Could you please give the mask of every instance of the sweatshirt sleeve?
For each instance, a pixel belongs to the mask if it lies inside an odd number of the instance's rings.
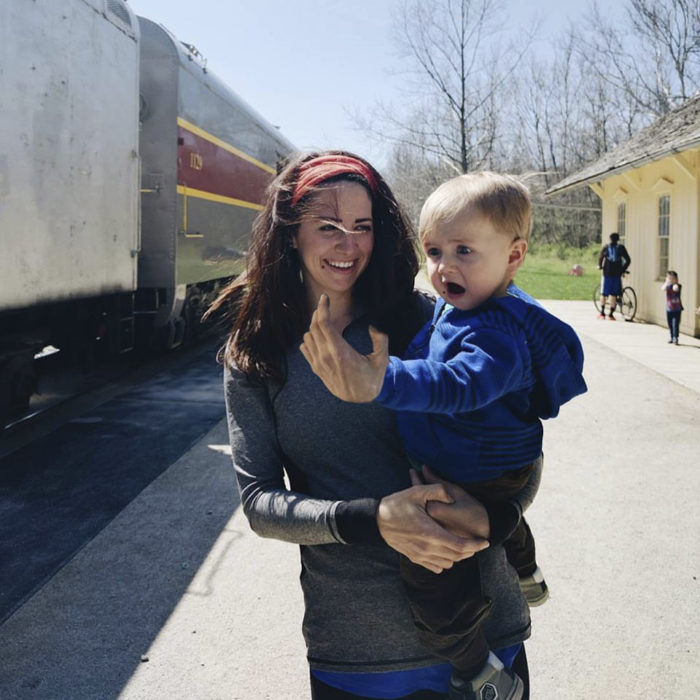
[[[376,400],[383,405],[396,410],[438,413],[457,413],[475,410],[488,404],[510,392],[521,388],[525,369],[523,355],[517,339],[502,331],[485,327],[470,333],[462,340],[460,351],[456,356],[444,362],[427,359],[403,361],[391,356],[382,388]]]
[[[238,482],[243,510],[252,528],[258,535],[304,545],[313,545],[333,543],[356,544],[383,543],[376,524],[377,499],[359,499],[352,501],[334,501],[315,498],[287,489],[284,480],[284,456],[278,445],[271,403],[266,386],[252,385],[241,371],[235,368],[227,368],[224,373],[226,408],[233,464]]]

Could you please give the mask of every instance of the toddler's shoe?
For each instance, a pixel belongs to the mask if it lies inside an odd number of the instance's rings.
[[[604,320],[605,318],[605,314],[603,313],[599,313],[597,318],[601,320]]]
[[[610,321],[614,321],[616,320],[613,314],[612,313],[608,316],[608,320]]]
[[[533,574],[519,579],[521,591],[530,607],[535,607],[544,604],[549,596],[549,591],[540,568],[537,567]]]
[[[446,700],[521,700],[524,692],[524,685],[522,680],[513,672],[505,668],[497,656],[490,652],[486,664],[476,677],[470,680],[463,680],[453,674],[450,680],[450,686]]]

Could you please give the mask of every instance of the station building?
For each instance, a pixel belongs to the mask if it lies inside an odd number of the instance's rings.
[[[700,338],[700,317],[693,312],[700,304],[700,94],[664,116],[591,164],[561,181],[546,192],[548,196],[586,185],[600,198],[602,210],[602,243],[607,243],[610,232],[618,232],[632,259],[630,274],[624,281],[635,288],[638,300],[637,319],[666,326],[665,297],[660,288],[668,268],[677,271],[682,288],[682,298],[685,310],[682,316],[681,332]]]

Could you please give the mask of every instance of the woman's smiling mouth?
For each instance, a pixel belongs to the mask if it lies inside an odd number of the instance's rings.
[[[343,271],[348,270],[352,268],[356,265],[357,260],[349,261],[337,261],[325,260],[324,262],[330,267],[335,270]]]

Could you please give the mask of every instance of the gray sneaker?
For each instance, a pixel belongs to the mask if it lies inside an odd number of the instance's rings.
[[[520,578],[519,580],[521,591],[530,607],[535,607],[543,604],[549,598],[549,591],[539,566],[532,575]]]
[[[476,677],[469,681],[461,679],[453,675],[450,681],[450,688],[447,696],[447,700],[521,700],[524,692],[524,685],[522,680],[513,672],[505,668],[497,656],[490,652],[486,664]]]

